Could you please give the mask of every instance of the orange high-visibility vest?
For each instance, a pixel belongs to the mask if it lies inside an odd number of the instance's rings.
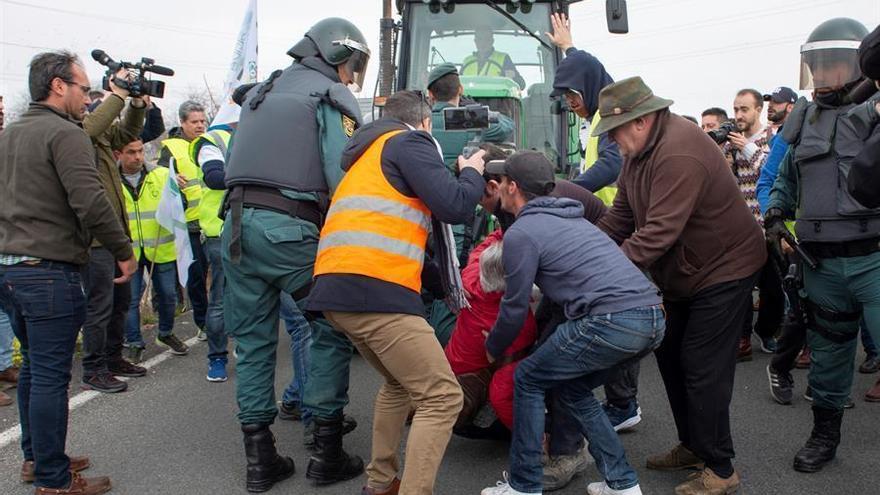
[[[354,163],[337,188],[321,232],[314,272],[315,276],[326,274],[353,274],[366,276],[403,286],[417,292],[421,290],[421,274],[430,224],[430,211],[420,199],[408,197],[397,191],[387,180],[381,171],[381,155],[386,141],[401,131],[393,131],[383,135],[373,142],[364,154]]]

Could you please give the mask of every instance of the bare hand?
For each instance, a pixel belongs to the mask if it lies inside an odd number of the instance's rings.
[[[743,134],[734,132],[730,132],[728,136],[728,140],[731,144],[733,148],[741,151],[748,144],[748,140],[744,136]]]
[[[486,153],[486,151],[481,149],[475,153],[470,157],[466,159],[461,155],[458,158],[458,165],[459,171],[463,171],[466,168],[472,168],[482,175],[484,168],[484,162],[483,157]]]
[[[131,80],[131,75],[127,69],[121,68],[116,73],[113,78],[110,79],[109,84],[111,92],[119,96],[124,99],[128,97],[130,93],[129,90],[123,88],[117,85],[115,81],[119,80],[127,82]]]
[[[553,33],[546,33],[551,42],[558,47],[564,52],[573,47],[573,43],[570,28],[570,21],[563,13],[554,13],[551,17],[551,24],[553,29]]]
[[[177,185],[181,189],[185,188],[188,181],[188,179],[184,176],[178,173],[175,177]]]
[[[123,261],[117,261],[117,264],[121,272],[121,276],[118,277],[113,280],[114,284],[121,284],[129,281],[137,270],[138,266],[138,260],[133,256],[128,259]]]

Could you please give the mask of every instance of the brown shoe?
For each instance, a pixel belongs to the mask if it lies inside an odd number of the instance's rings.
[[[7,406],[13,404],[13,400],[11,396],[2,391],[0,391],[0,407]]]
[[[70,486],[66,488],[55,488],[37,487],[33,495],[98,495],[106,493],[111,490],[111,483],[109,477],[84,478],[77,473],[73,472]]]
[[[811,352],[809,347],[806,345],[798,356],[795,363],[795,367],[798,369],[809,369],[811,361]]]
[[[880,402],[880,380],[878,380],[865,394],[864,400],[868,402]]]
[[[701,472],[691,474],[688,481],[678,485],[675,489],[676,495],[729,495],[737,492],[740,484],[740,479],[738,475],[735,471],[731,477],[726,479],[720,478],[710,468],[705,468]]]
[[[395,478],[387,488],[383,490],[366,486],[362,490],[361,495],[398,495],[400,484],[400,478]]]
[[[70,471],[77,473],[90,467],[90,459],[85,456],[70,456]],[[35,469],[34,461],[25,461],[22,465],[20,473],[21,481],[25,483],[32,483],[35,479],[34,469]]]
[[[18,384],[19,374],[19,368],[14,366],[3,370],[0,374],[0,382],[4,382],[14,384]]]
[[[665,471],[672,471],[696,468],[701,470],[704,466],[704,462],[683,445],[679,444],[669,452],[649,457],[646,466],[649,469]]]
[[[737,352],[737,362],[751,361],[753,359],[752,352],[751,337],[749,336],[747,337],[741,337],[739,341]]]

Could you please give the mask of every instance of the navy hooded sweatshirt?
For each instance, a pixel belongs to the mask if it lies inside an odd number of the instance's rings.
[[[589,315],[614,313],[662,303],[659,291],[636,266],[632,264],[609,237],[585,219],[581,203],[572,199],[543,196],[529,201],[518,214],[517,219],[504,235],[502,259],[505,273],[506,288],[497,320],[486,342],[487,351],[497,359],[516,338],[528,312],[532,285],[537,284],[544,296],[563,307],[567,319],[573,320]]]

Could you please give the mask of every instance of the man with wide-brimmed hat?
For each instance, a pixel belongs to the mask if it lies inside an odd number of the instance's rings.
[[[618,183],[619,190],[611,209],[599,222],[599,227],[620,244],[621,249],[636,266],[649,272],[663,293],[667,320],[666,338],[655,353],[674,416],[680,444],[667,453],[648,458],[647,468],[663,470],[703,468],[702,474],[676,487],[678,495],[700,495],[732,493],[740,483],[731,461],[734,455],[729,423],[729,405],[733,387],[737,341],[746,314],[742,310],[767,256],[761,229],[754,220],[718,147],[701,129],[668,110],[673,101],[656,96],[640,77],[632,77],[605,87],[600,94],[598,111],[602,120],[593,133],[609,133],[625,157]]]

